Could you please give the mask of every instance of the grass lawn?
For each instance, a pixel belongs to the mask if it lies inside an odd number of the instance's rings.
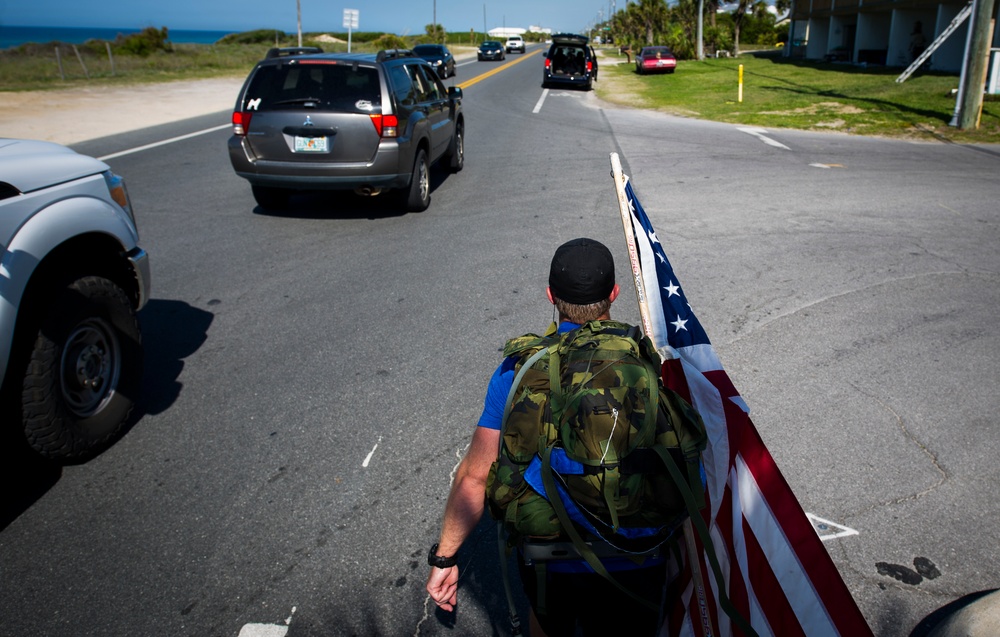
[[[613,64],[618,52],[608,51],[603,58],[596,87],[598,96],[609,102],[652,109],[677,115],[752,126],[830,131],[854,134],[969,143],[1000,143],[1000,101],[984,101],[979,130],[962,131],[948,125],[953,116],[956,98],[951,91],[958,88],[959,76],[931,73],[917,74],[902,83],[894,82],[903,69],[815,63],[772,56],[729,58],[679,62],[675,74],[638,75],[633,64]],[[739,102],[739,65],[743,67],[743,96]]]

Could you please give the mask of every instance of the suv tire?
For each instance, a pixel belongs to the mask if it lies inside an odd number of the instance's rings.
[[[456,173],[462,170],[464,166],[464,123],[458,121],[450,150],[450,167],[451,171]]]
[[[89,458],[105,448],[118,437],[125,425],[139,394],[143,360],[140,329],[130,300],[118,285],[103,277],[89,276],[75,281],[61,291],[40,321],[22,384],[21,415],[26,438],[30,446],[44,457],[55,460],[76,460]]]
[[[252,185],[252,192],[255,199],[260,206],[265,209],[283,209],[287,206],[290,194],[289,190],[280,188]]]
[[[419,149],[416,156],[408,189],[404,191],[405,195],[405,207],[408,212],[421,212],[429,208],[430,198],[430,179],[429,164],[425,150]]]

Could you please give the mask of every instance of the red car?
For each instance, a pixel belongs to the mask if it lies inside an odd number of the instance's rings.
[[[637,73],[642,74],[654,72],[658,72],[673,73],[676,67],[676,58],[669,48],[665,46],[648,46],[642,48],[635,60],[636,68]]]

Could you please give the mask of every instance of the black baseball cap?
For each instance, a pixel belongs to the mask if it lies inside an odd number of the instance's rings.
[[[588,238],[578,238],[559,245],[552,259],[549,278],[549,285],[552,295],[566,302],[576,305],[586,305],[608,299],[615,285],[615,272],[612,254],[602,243]]]

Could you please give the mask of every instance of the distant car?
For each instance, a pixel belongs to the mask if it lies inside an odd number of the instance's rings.
[[[455,75],[455,60],[451,52],[446,46],[437,44],[422,44],[413,47],[413,53],[427,61],[437,72],[442,80]]]
[[[590,90],[597,79],[598,71],[598,64],[596,54],[593,48],[589,46],[587,37],[575,34],[561,33],[552,36],[552,43],[546,55],[544,63],[542,86],[565,85],[582,87]]]
[[[42,456],[55,461],[79,461],[95,455],[119,437],[138,398],[143,372],[141,334],[136,315],[150,296],[150,271],[147,254],[139,246],[135,218],[123,179],[98,160],[54,143],[17,139],[0,139],[0,360],[0,422]]]
[[[521,35],[512,35],[507,38],[505,45],[506,53],[517,52],[524,54],[526,50],[526,45]]]
[[[648,46],[642,48],[635,60],[636,70],[638,74],[654,73],[674,73],[677,61],[675,56],[669,48],[665,46]]]
[[[430,167],[438,162],[456,172],[464,167],[464,118],[461,87],[445,87],[429,63],[407,50],[385,50],[375,54],[329,53],[264,59],[253,68],[238,95],[232,118],[233,132],[227,145],[234,173],[250,182],[255,201],[264,209],[284,209],[291,194],[298,190],[351,190],[368,197],[395,190],[401,207],[411,211],[425,210],[430,202]]]
[[[478,61],[493,60],[505,60],[505,50],[502,44],[497,41],[485,41],[478,47]]]

